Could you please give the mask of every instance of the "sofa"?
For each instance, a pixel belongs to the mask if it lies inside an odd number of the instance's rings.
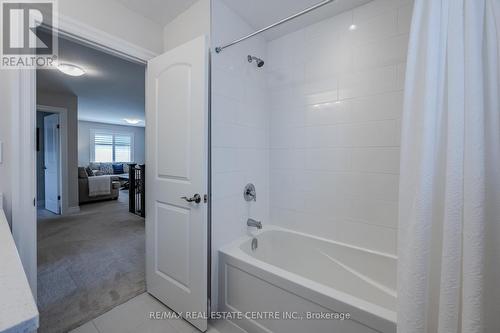
[[[107,163],[101,162],[103,163],[97,162],[91,162],[88,166],[93,172],[93,174],[97,176],[102,175],[116,175],[113,169],[113,165],[123,165],[123,169],[124,173],[128,173],[129,171],[129,163],[132,163],[130,162],[121,162],[111,163],[105,162]],[[117,175],[114,179],[118,179]]]
[[[79,167],[78,170],[79,203],[81,204],[99,201],[106,200],[110,200],[114,199],[115,200],[119,198],[120,182],[114,177],[110,177],[111,187],[111,191],[109,195],[103,195],[90,197],[89,194],[89,179],[88,181],[89,176],[85,167]]]

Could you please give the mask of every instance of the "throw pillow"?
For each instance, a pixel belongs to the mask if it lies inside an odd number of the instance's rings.
[[[95,176],[93,171],[88,165],[86,168],[86,172],[89,177],[91,177]]]
[[[113,174],[122,174],[124,173],[124,169],[123,164],[113,164]]]
[[[112,163],[101,163],[99,169],[104,175],[112,175],[113,173],[113,168]]]

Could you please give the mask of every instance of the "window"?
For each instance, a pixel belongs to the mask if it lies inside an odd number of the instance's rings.
[[[91,160],[95,162],[133,162],[133,133],[117,133],[94,130],[91,133]]]

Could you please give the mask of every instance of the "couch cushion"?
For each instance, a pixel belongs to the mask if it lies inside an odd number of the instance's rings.
[[[124,165],[122,164],[114,164],[112,165],[113,169],[113,174],[122,174],[126,173],[124,171]]]

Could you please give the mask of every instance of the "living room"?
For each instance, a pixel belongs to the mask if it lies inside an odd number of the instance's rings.
[[[144,193],[145,167],[145,64],[118,54],[110,54],[87,46],[83,43],[59,36],[59,71],[37,70],[37,191],[38,303],[40,314],[40,332],[65,332],[138,295],[145,291],[144,232],[145,203]]]

